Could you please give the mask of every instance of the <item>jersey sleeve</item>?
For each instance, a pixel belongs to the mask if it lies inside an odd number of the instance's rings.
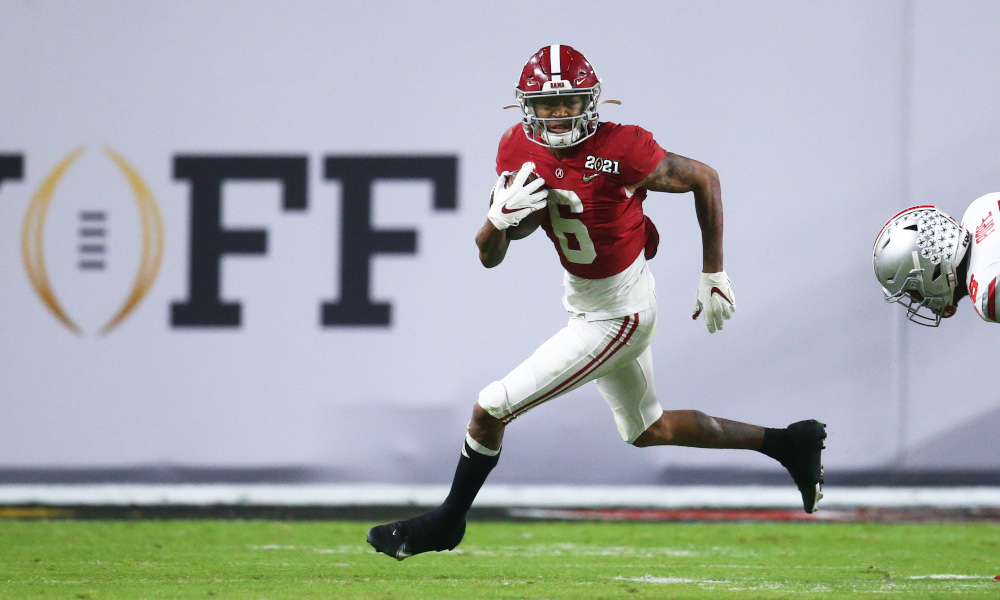
[[[499,144],[496,160],[496,170],[497,176],[504,171],[513,171],[520,168],[522,162],[516,162],[514,159],[519,134],[523,135],[521,132],[521,125],[515,125],[508,129],[503,135]]]
[[[1000,282],[1000,276],[988,281],[984,288],[978,290],[979,296],[975,301],[975,307],[977,312],[984,321],[991,322],[997,322],[997,287]]]
[[[650,132],[638,126],[624,126],[623,131],[624,152],[621,164],[621,173],[622,181],[626,186],[635,184],[646,178],[655,168],[666,155],[667,153],[655,140]]]

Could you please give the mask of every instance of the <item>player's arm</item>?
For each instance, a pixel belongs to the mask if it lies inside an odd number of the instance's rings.
[[[703,273],[723,272],[723,211],[721,197],[721,186],[718,174],[713,168],[701,162],[668,152],[648,176],[637,184],[628,188],[631,193],[640,188],[661,192],[676,193],[694,192],[697,218],[702,232],[703,258]]]
[[[500,230],[488,218],[476,235],[476,243],[479,249],[479,257],[482,264],[487,268],[495,267],[503,261],[510,241],[522,239],[528,236],[538,228],[544,219],[545,211],[538,210],[523,218],[519,224]]]
[[[735,310],[735,300],[729,279],[723,268],[723,213],[721,197],[721,186],[717,172],[712,168],[698,161],[668,152],[650,174],[630,190],[640,187],[655,191],[674,193],[694,192],[697,217],[702,234],[703,268],[698,287],[692,318],[697,319],[703,312],[708,331],[712,333],[723,328],[723,324]]]
[[[509,240],[519,240],[525,238],[536,230],[541,224],[546,214],[546,210],[538,210],[523,218],[517,225],[509,227],[506,231]]]
[[[527,182],[529,175],[533,175],[535,164],[526,161],[509,183],[507,177],[512,174],[506,171],[501,173],[491,193],[490,208],[487,220],[475,236],[481,262],[487,268],[495,267],[503,261],[510,241],[527,237],[542,221],[548,191],[543,188],[544,180],[536,176],[531,182]]]
[[[492,268],[500,264],[503,260],[510,242],[506,230],[497,229],[488,218],[476,235],[476,243],[479,249],[479,258],[484,267],[488,268]]]

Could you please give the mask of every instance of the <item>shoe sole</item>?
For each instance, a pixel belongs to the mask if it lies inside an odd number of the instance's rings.
[[[824,496],[822,489],[824,481],[823,477],[825,473],[825,470],[821,464],[820,473],[820,481],[815,484],[815,498],[812,505],[811,509],[806,512],[810,514],[817,512],[818,510],[818,503]]]
[[[812,514],[818,511],[818,503],[824,496],[822,489],[824,481],[825,469],[821,461],[820,464],[820,474],[819,481],[815,484],[814,491],[814,498],[811,507],[806,509],[807,514]],[[819,453],[826,449],[825,442],[827,438],[826,428],[826,424],[817,422],[818,428],[818,434],[816,439],[820,444]]]
[[[810,510],[806,511],[807,513],[812,514],[818,511],[818,504],[820,500],[825,496],[822,491],[822,483],[817,483],[815,487],[815,497],[814,501]]]
[[[398,561],[401,561],[413,555],[408,553],[405,548],[405,542],[398,548],[396,554],[394,555],[384,551],[378,548],[373,540],[371,532],[373,530],[369,530],[366,535],[366,542],[375,549],[377,553],[381,553],[394,558]]]
[[[820,479],[815,485],[815,499],[811,508],[808,512],[808,514],[812,514],[818,511],[818,503],[824,496],[822,489],[824,481],[825,469],[821,461],[820,466]],[[822,434],[820,438],[821,443],[820,452],[826,448],[825,443],[827,436],[825,429],[826,425],[821,423],[821,430]]]

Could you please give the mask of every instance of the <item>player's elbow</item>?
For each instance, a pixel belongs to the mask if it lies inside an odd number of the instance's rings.
[[[496,253],[487,253],[482,251],[478,254],[482,265],[486,268],[492,268],[498,266],[503,261],[503,256],[497,256]]]
[[[479,258],[484,267],[488,268],[492,268],[498,265],[503,261],[509,242],[503,233],[484,226],[477,235],[476,239],[476,243],[479,253]]]
[[[487,268],[493,268],[500,264],[504,259],[506,248],[504,244],[497,245],[486,243],[481,240],[477,239],[477,245],[479,249],[479,259],[482,265]]]
[[[696,174],[696,181],[698,186],[705,192],[710,192],[721,188],[720,178],[718,173],[712,166],[700,164]]]

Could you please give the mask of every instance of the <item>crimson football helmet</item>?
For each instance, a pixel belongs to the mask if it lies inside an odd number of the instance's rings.
[[[523,69],[516,90],[516,96],[522,110],[524,131],[530,141],[553,148],[574,146],[594,134],[597,128],[598,114],[596,110],[601,89],[601,84],[592,66],[583,54],[569,46],[557,44],[543,47],[528,60]],[[564,118],[541,119],[535,115],[534,103],[541,98],[551,97],[566,94],[583,95],[583,111],[581,115],[572,117],[570,130],[564,133],[556,133],[549,130],[546,122],[567,120]]]
[[[932,205],[911,207],[897,214],[884,225],[877,238],[873,250],[873,265],[876,277],[882,285],[886,301],[893,303],[897,302],[906,307],[908,319],[918,324],[937,327],[942,319],[952,316],[956,310],[954,295],[958,284],[956,269],[966,255],[971,236],[951,217]]]

